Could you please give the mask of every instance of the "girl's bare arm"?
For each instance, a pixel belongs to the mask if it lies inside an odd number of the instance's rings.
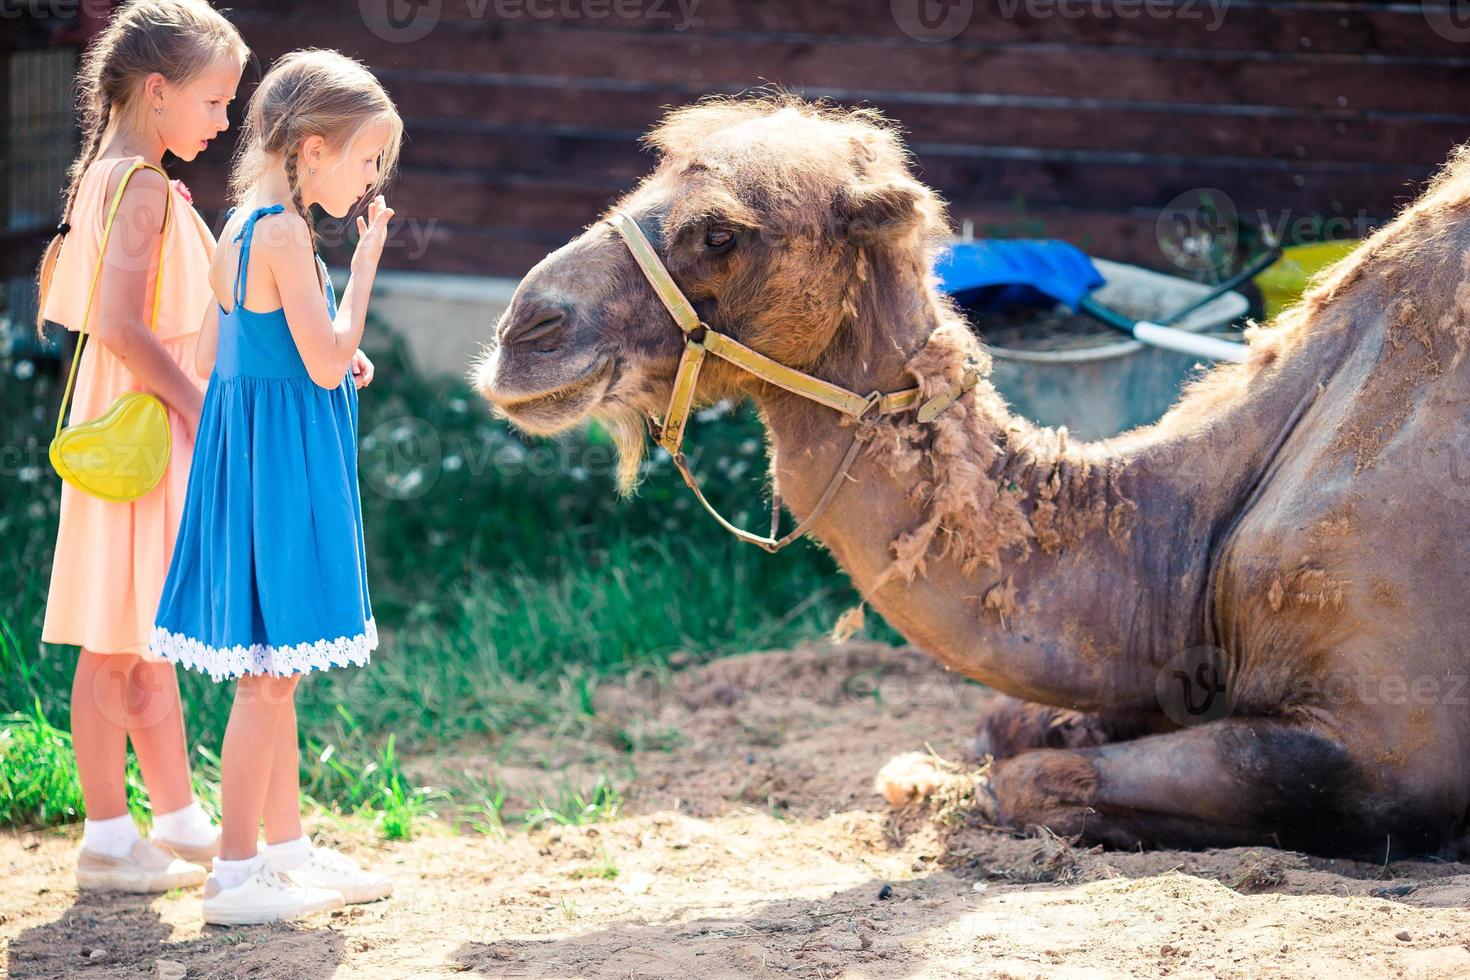
[[[151,329],[148,296],[152,283],[149,273],[150,260],[159,250],[168,185],[163,177],[152,171],[141,171],[130,180],[122,198],[106,248],[98,290],[92,306],[97,314],[91,332],[94,339],[108,349],[149,389],[192,424],[197,422],[203,397]]]
[[[262,236],[259,223],[252,253],[266,257],[293,338],[311,377],[320,387],[333,388],[340,385],[358,348],[365,326],[366,310],[386,232],[387,223],[394,213],[378,198],[370,207],[368,220],[358,219],[360,238],[352,263],[351,277],[340,302],[335,320],[327,317],[305,220],[291,212],[269,218],[273,232]]]

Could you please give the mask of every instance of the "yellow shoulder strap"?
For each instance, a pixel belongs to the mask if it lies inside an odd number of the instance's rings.
[[[87,326],[106,254],[110,234],[126,188],[133,175],[140,169],[150,169],[160,174],[165,180],[165,214],[160,230],[160,254],[154,294],[154,300],[149,323],[150,330],[156,330],[162,294],[165,259],[163,252],[167,244],[166,236],[171,210],[172,190],[165,172],[155,165],[135,161],[124,175],[114,195],[108,212],[83,315],[79,328],[79,336],[57,421],[56,434],[60,434],[67,411],[85,339]]]

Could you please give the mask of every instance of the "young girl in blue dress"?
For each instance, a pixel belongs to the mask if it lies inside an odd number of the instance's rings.
[[[371,380],[372,367],[358,348],[371,289],[392,213],[378,193],[394,169],[403,127],[391,100],[365,66],[334,52],[312,50],[285,55],[268,71],[250,102],[231,184],[236,204],[210,266],[210,282],[218,302],[217,328],[202,331],[198,357],[210,370],[182,520],[148,648],[177,664],[239,683],[222,750],[222,838],[205,891],[204,919],[217,925],[266,922],[388,895],[392,882],[305,838],[300,820],[296,684],[307,672],[367,663],[378,639],[369,599],[357,469],[358,388]],[[359,238],[340,308],[316,248],[311,206],[341,218],[366,199],[371,202],[356,222]],[[267,847],[258,855],[257,838],[263,820]]]

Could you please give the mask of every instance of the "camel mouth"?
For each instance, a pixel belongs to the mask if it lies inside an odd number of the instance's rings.
[[[606,355],[578,378],[567,384],[529,396],[522,396],[511,399],[492,399],[496,409],[517,426],[528,431],[541,434],[551,434],[573,426],[590,412],[601,400],[613,381],[614,359]]]

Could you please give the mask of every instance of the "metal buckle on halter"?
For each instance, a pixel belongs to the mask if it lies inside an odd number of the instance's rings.
[[[954,388],[934,396],[920,405],[916,413],[916,421],[922,424],[930,422],[957,400],[967,391],[978,383],[980,376],[978,368],[970,367],[963,372],[960,384]]]
[[[693,405],[698,378],[705,355],[705,347],[690,332],[678,365],[666,412],[658,427],[656,442],[672,455],[678,453]],[[697,331],[703,337],[706,328],[701,324]]]

